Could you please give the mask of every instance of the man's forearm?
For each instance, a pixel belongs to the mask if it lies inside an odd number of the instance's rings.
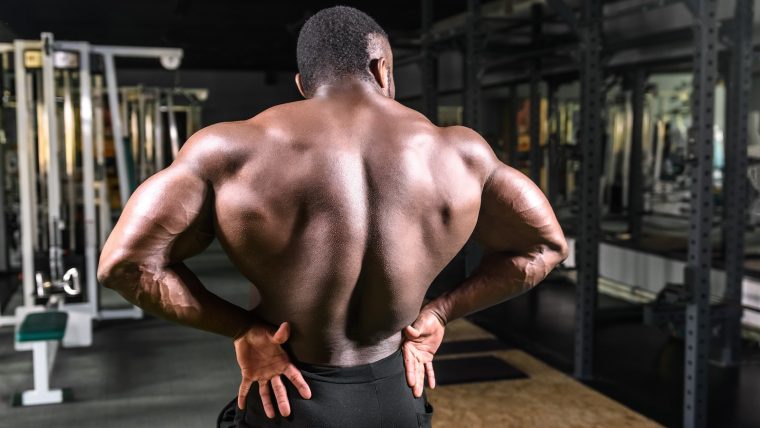
[[[519,295],[536,285],[545,278],[548,274],[561,260],[561,255],[547,251],[527,256],[520,256],[503,253],[493,253],[485,256],[476,272],[455,288],[428,302],[423,309],[432,311],[444,325],[453,320],[503,302]]]
[[[160,266],[140,265],[125,262],[115,267],[106,274],[100,275],[102,284],[116,290],[126,299],[147,312],[159,317],[193,327],[233,338],[237,337],[253,324],[254,316],[244,309],[224,300],[207,290],[196,276],[184,264],[179,263],[164,267]]]

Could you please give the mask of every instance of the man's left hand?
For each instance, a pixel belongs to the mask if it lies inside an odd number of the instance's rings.
[[[423,309],[415,321],[404,329],[404,341],[402,345],[402,349],[406,371],[407,384],[412,388],[415,397],[421,397],[424,389],[425,374],[427,375],[428,385],[434,389],[436,384],[432,360],[442,341],[445,327],[442,321],[431,311]]]

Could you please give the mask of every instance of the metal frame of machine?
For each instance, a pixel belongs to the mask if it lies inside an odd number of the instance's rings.
[[[86,313],[95,319],[140,318],[143,311],[135,307],[128,309],[100,309],[98,302],[99,290],[95,273],[99,248],[110,229],[110,211],[106,212],[104,195],[105,183],[98,183],[101,231],[96,230],[96,159],[102,166],[103,154],[103,136],[102,107],[93,103],[93,87],[100,90],[97,85],[93,86],[90,69],[90,55],[102,55],[105,71],[106,94],[111,112],[119,112],[119,97],[114,57],[158,58],[165,68],[177,69],[182,57],[182,49],[163,48],[102,46],[82,42],[54,41],[52,33],[42,33],[41,40],[15,40],[13,44],[0,46],[6,51],[13,51],[15,64],[19,178],[20,182],[20,217],[28,220],[21,223],[23,294],[23,308],[35,307],[35,271],[34,260],[36,192],[34,188],[34,155],[29,128],[31,109],[31,95],[23,56],[27,50],[39,50],[42,54],[43,105],[45,109],[47,146],[50,154],[60,154],[58,142],[53,54],[58,51],[77,52],[79,59],[80,122],[82,141],[85,269],[84,278],[88,297],[86,302],[63,304],[62,309]],[[60,173],[56,156],[50,155],[47,160],[48,220],[51,280],[57,280],[63,273],[61,262],[61,230],[66,226],[61,224],[61,202]],[[111,114],[111,123],[114,137],[121,204],[125,204],[135,186],[129,179],[121,114]],[[0,325],[16,324],[16,317],[0,315]]]

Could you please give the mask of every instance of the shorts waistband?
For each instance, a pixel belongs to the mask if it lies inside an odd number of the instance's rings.
[[[323,366],[298,362],[294,362],[295,366],[300,369],[304,378],[331,383],[366,383],[389,377],[396,376],[404,373],[404,368],[401,350],[399,349],[392,354],[382,359],[372,363],[356,366],[343,367],[327,366]]]

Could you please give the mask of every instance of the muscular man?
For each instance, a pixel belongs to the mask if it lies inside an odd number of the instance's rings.
[[[539,283],[566,255],[566,243],[551,207],[540,190],[525,176],[500,162],[483,139],[469,128],[457,127],[440,128],[394,100],[393,59],[386,34],[370,17],[353,8],[335,7],[318,12],[304,26],[299,36],[297,85],[305,100],[274,107],[246,121],[214,124],[191,137],[171,166],[148,179],[132,196],[102,253],[98,276],[103,285],[118,290],[127,300],[158,316],[232,338],[242,373],[237,420],[239,426],[395,427],[428,426],[430,417],[423,395],[423,381],[434,387],[432,360],[448,321],[509,299]],[[258,289],[262,302],[250,312],[210,293],[182,261],[206,248],[216,237],[233,263]],[[428,285],[472,236],[487,250],[477,272],[451,291],[422,306]]]

